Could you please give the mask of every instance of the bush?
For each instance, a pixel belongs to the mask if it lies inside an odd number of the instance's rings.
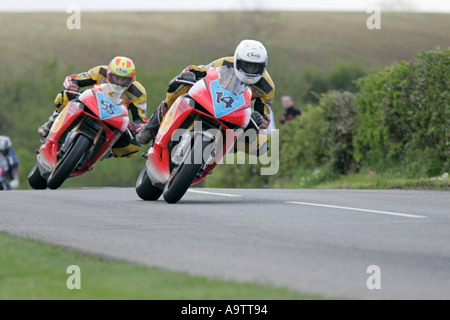
[[[346,174],[356,169],[357,164],[353,156],[354,151],[353,144],[353,133],[357,125],[357,108],[355,104],[355,94],[348,92],[331,91],[321,95],[319,105],[312,105],[305,108],[303,115],[288,122],[280,128],[280,169],[278,177],[283,178],[293,177],[300,168],[311,170],[324,166],[329,168],[328,173]]]
[[[354,158],[353,133],[358,124],[357,115],[357,107],[355,104],[355,94],[348,92],[331,91],[322,95],[320,99],[320,107],[322,108],[325,121],[326,135],[326,142],[325,155],[329,160],[334,172],[341,174],[347,174],[353,171],[357,168],[357,164]]]
[[[450,49],[443,51],[439,50],[427,52],[419,52],[412,62],[402,62],[377,73],[361,79],[357,84],[361,91],[356,100],[359,106],[358,117],[360,124],[354,137],[355,157],[360,163],[374,166],[384,170],[393,163],[402,163],[411,177],[430,176],[448,171],[450,165],[449,142],[450,114],[449,78],[450,70]]]
[[[322,108],[315,106],[309,106],[304,108],[302,116],[297,117],[283,125],[280,129],[280,166],[279,177],[287,177],[291,176],[300,168],[312,169],[328,162],[328,158],[326,158],[326,125]]]

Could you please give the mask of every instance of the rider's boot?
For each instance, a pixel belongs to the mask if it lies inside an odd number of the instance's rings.
[[[54,103],[55,103],[55,110],[51,116],[49,118],[47,122],[40,127],[38,128],[38,132],[42,137],[46,138],[54,122],[59,114],[69,102],[69,98],[65,90],[61,92],[56,95]]]
[[[58,117],[59,113],[55,110],[51,116],[49,117],[48,121],[38,128],[38,134],[45,138],[48,135],[51,128],[53,124],[57,117]]]
[[[136,138],[138,142],[144,145],[149,144],[149,143],[156,135],[158,131],[161,121],[168,109],[166,103],[163,101],[159,106],[145,126],[139,133]]]

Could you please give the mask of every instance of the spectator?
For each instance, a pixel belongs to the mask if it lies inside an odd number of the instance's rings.
[[[5,136],[0,136],[0,154],[6,158],[8,167],[7,178],[7,183],[9,184],[9,188],[13,189],[17,189],[19,185],[18,175],[19,165],[19,160],[16,155],[14,148],[12,147],[10,138]]]
[[[295,118],[296,116],[300,116],[302,111],[294,106],[294,102],[291,96],[289,95],[283,95],[281,98],[281,104],[282,106],[285,110],[285,114],[281,116],[281,124],[285,124],[286,122],[291,120]]]

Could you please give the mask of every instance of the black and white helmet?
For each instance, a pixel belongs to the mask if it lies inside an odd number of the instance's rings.
[[[9,137],[4,136],[0,136],[0,152],[7,154],[11,146],[11,141]]]
[[[254,40],[243,40],[237,47],[235,51],[234,58],[234,66],[235,72],[237,76],[242,82],[250,85],[258,82],[261,78],[266,68],[268,60],[268,56],[267,51],[262,43],[258,41]]]

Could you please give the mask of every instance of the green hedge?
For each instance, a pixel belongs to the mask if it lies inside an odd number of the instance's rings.
[[[326,142],[325,149],[325,154],[329,160],[333,171],[340,174],[347,174],[357,169],[357,164],[354,158],[354,152],[353,139],[354,131],[358,126],[357,111],[358,107],[355,104],[355,94],[348,92],[344,92],[333,91],[322,95],[320,99],[320,108],[323,110],[325,123],[326,133],[324,137]]]
[[[382,71],[359,80],[358,85],[360,92],[357,98],[359,124],[354,138],[355,152],[355,157],[361,164],[375,167],[384,170],[394,163],[402,164],[410,177],[431,176],[448,171],[450,165],[449,142],[450,114],[449,78],[450,70],[450,49],[417,53],[413,62],[401,62]]]
[[[280,128],[280,177],[288,177],[294,175],[299,168],[310,169],[325,166],[329,167],[333,173],[346,174],[358,167],[353,156],[353,132],[357,124],[355,100],[355,94],[348,92],[331,91],[321,95],[319,105],[311,105],[304,110],[303,115],[289,122]]]

